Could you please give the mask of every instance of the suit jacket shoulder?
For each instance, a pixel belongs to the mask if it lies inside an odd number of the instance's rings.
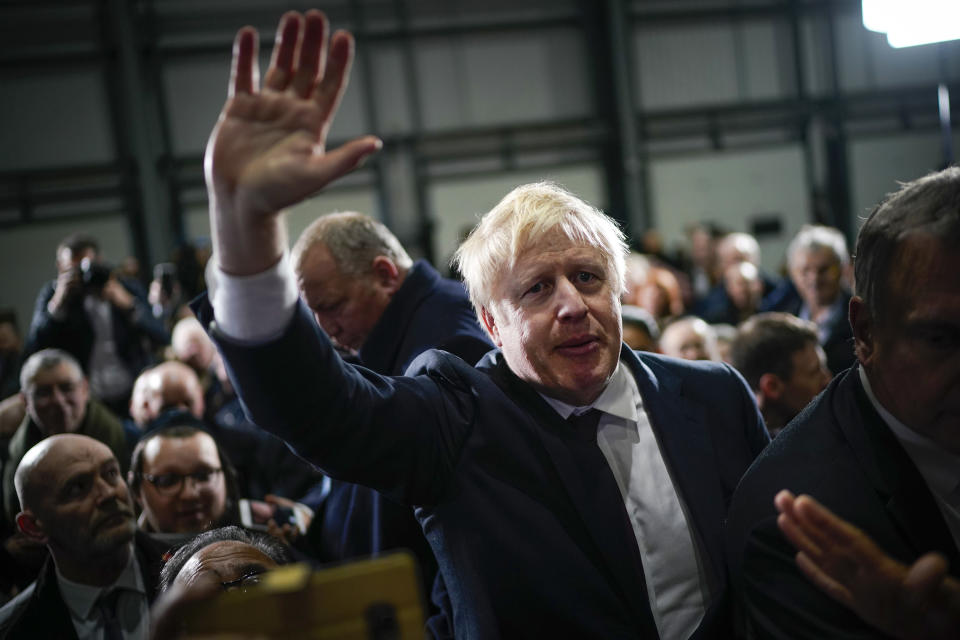
[[[447,351],[472,364],[493,347],[480,327],[464,287],[461,283],[445,279],[425,261],[417,261],[410,270],[401,287],[394,295],[360,350],[361,362],[383,375],[399,375],[404,373],[415,358],[425,350],[433,348]]]

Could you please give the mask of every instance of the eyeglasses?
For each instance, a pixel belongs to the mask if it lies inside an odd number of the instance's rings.
[[[234,591],[238,590],[245,593],[251,587],[253,587],[260,583],[261,576],[266,570],[262,568],[257,568],[249,571],[240,577],[234,580],[220,583],[224,591]]]
[[[154,486],[157,491],[163,495],[173,495],[177,494],[181,491],[185,479],[190,478],[197,487],[205,487],[210,485],[222,471],[221,467],[216,469],[207,469],[187,474],[180,474],[172,473],[156,475],[145,473],[140,473],[141,477]]]

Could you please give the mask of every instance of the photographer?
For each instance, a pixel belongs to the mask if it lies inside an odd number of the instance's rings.
[[[78,358],[89,378],[92,393],[120,415],[126,415],[129,397],[133,381],[140,370],[149,363],[151,353],[156,346],[167,344],[169,339],[160,322],[153,317],[142,288],[138,282],[118,276],[102,262],[97,242],[93,237],[73,233],[58,245],[56,259],[58,274],[56,279],[49,282],[39,292],[25,350],[27,354],[49,347],[61,348]]]

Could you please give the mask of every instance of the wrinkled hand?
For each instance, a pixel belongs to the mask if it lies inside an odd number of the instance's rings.
[[[888,556],[861,530],[836,516],[809,496],[795,497],[785,489],[775,496],[775,505],[779,512],[778,526],[787,538],[798,550],[796,560],[798,567],[814,584],[828,595],[851,609],[865,621],[885,633],[904,639],[943,639],[960,637],[960,582],[947,575],[947,561],[938,553],[925,554],[909,567]]]
[[[334,150],[326,151],[326,138],[340,100],[347,85],[353,54],[353,36],[340,30],[328,39],[328,20],[320,11],[310,10],[304,15],[289,11],[281,19],[270,65],[261,92],[258,88],[258,47],[256,30],[248,26],[240,30],[235,39],[229,96],[208,143],[205,160],[205,173],[211,206],[214,246],[224,271],[238,275],[257,273],[274,264],[286,247],[285,229],[276,214],[310,196],[353,169],[382,145],[377,138],[370,136],[355,139]]]

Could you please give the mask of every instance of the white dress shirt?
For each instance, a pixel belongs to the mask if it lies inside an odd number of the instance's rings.
[[[62,597],[71,615],[71,620],[80,640],[106,640],[104,621],[96,604],[102,593],[118,588],[122,589],[116,605],[116,615],[121,627],[124,638],[128,640],[146,640],[149,636],[149,607],[145,588],[136,557],[131,547],[130,560],[122,573],[112,585],[105,587],[95,587],[74,582],[64,577],[57,568],[56,575]]]
[[[873,393],[872,388],[863,368],[859,366],[859,375],[868,399],[886,424],[897,438],[921,474],[934,497],[937,505],[943,515],[955,543],[960,549],[960,456],[953,454],[925,436],[906,426],[882,406]]]
[[[708,583],[699,550],[694,542],[686,507],[663,458],[636,382],[628,367],[620,363],[604,390],[594,403],[585,407],[576,407],[546,396],[542,396],[564,419],[594,408],[603,412],[598,429],[597,442],[611,469],[619,487],[640,551],[652,612],[661,638],[665,640],[689,638],[699,625],[710,599]]]

